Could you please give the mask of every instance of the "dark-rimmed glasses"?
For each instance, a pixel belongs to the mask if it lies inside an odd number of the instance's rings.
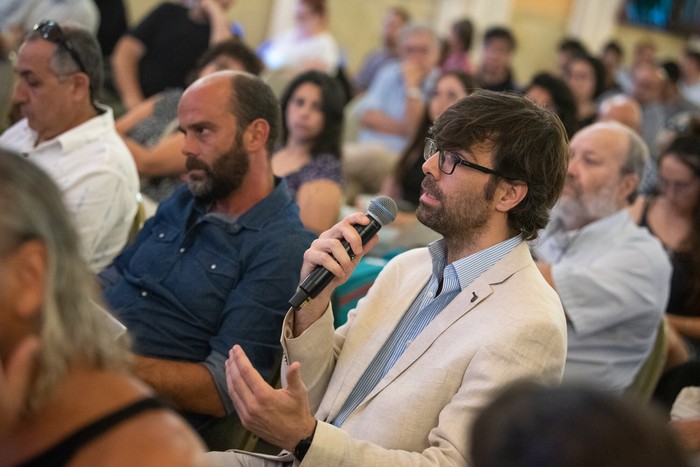
[[[82,72],[89,76],[82,60],[70,41],[65,35],[63,31],[57,22],[52,20],[45,20],[35,25],[33,30],[40,33],[41,37],[46,40],[63,46],[69,53]]]
[[[426,138],[424,147],[423,156],[426,161],[430,159],[435,153],[438,153],[438,163],[440,171],[445,174],[450,175],[454,172],[456,165],[462,165],[468,167],[486,174],[499,176],[500,177],[505,178],[494,170],[471,162],[466,161],[453,152],[439,147],[436,141],[431,138]]]

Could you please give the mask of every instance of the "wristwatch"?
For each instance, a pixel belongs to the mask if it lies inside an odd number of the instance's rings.
[[[295,446],[293,454],[296,459],[300,462],[303,460],[310,447],[314,437],[315,431],[317,425],[317,421],[311,434],[308,438],[303,439]]]
[[[418,99],[422,100],[423,98],[423,94],[420,88],[418,87],[411,87],[406,90],[406,94],[409,99]]]

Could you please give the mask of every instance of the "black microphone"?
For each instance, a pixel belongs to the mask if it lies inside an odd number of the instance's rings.
[[[394,221],[398,211],[397,206],[393,199],[387,196],[379,196],[371,201],[366,215],[371,219],[369,225],[354,225],[362,240],[363,245],[367,243],[381,228],[381,227]],[[325,268],[318,266],[304,279],[295,295],[289,300],[289,304],[297,311],[306,304],[309,300],[314,298],[332,281],[335,276]],[[341,243],[351,258],[355,258],[350,246],[344,238]]]

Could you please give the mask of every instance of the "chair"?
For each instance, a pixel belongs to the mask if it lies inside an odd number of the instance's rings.
[[[144,202],[141,193],[137,193],[136,197],[137,203],[137,209],[132,226],[129,232],[127,240],[127,244],[131,243],[135,240],[139,233],[145,222],[147,217]]]
[[[667,327],[668,325],[664,317],[660,322],[654,344],[650,354],[647,358],[638,372],[630,386],[625,391],[625,395],[630,395],[644,402],[649,402],[663,372],[666,359],[666,354]]]

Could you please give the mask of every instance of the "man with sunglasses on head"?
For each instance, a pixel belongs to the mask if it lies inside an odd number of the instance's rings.
[[[300,309],[288,311],[282,332],[284,389],[274,390],[256,374],[241,347],[233,346],[227,362],[228,391],[244,425],[266,440],[289,451],[267,461],[247,454],[209,453],[215,465],[257,465],[293,461],[312,466],[420,465],[460,466],[469,464],[470,427],[478,411],[511,381],[527,377],[550,385],[560,382],[566,354],[566,327],[561,302],[536,268],[526,243],[548,222],[549,212],[564,184],[568,155],[566,131],[556,116],[519,96],[480,90],[454,104],[437,119],[426,142],[423,190],[416,218],[445,237],[424,248],[413,249],[396,257],[385,267],[366,296],[349,315],[347,323],[334,332],[330,299],[332,290],[348,278],[361,258],[376,242],[376,238],[363,245],[353,224],[368,224],[366,214],[352,214],[319,237],[305,254],[302,277],[321,265],[336,276],[330,285]],[[338,239],[345,239],[355,253],[352,260]]]
[[[24,117],[0,136],[0,144],[21,153],[48,173],[60,188],[69,211],[74,215],[75,224],[81,236],[82,251],[92,270],[96,273],[109,264],[125,245],[136,214],[139,183],[136,168],[130,153],[116,131],[111,108],[97,104],[96,99],[102,85],[103,73],[101,52],[95,36],[80,27],[62,26],[51,20],[39,23],[26,37],[20,47],[15,68],[18,78],[13,97]]]

